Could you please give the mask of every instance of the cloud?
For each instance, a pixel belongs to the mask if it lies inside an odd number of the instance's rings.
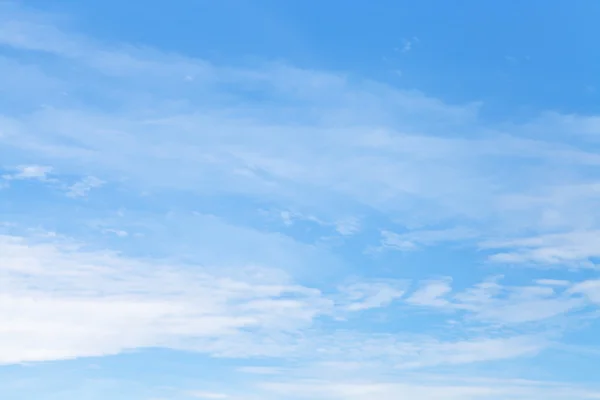
[[[421,116],[436,115],[441,124],[453,130],[464,124],[476,122],[475,108],[471,106],[450,106],[417,93],[401,92],[371,82],[355,85],[342,77],[321,72],[300,70],[289,66],[269,64],[258,70],[216,68],[198,60],[180,58],[174,59],[138,49],[123,50],[114,54],[91,43],[78,43],[78,39],[66,39],[57,33],[45,32],[44,37],[60,37],[42,42],[36,40],[38,28],[27,23],[19,28],[19,37],[32,39],[27,43],[60,43],[41,50],[54,52],[70,63],[83,63],[97,73],[115,80],[106,84],[126,89],[132,83],[118,76],[145,78],[144,87],[148,91],[162,90],[153,75],[159,68],[166,81],[181,77],[180,69],[207,69],[211,71],[201,82],[214,92],[219,93],[220,82],[237,82],[278,98],[284,104],[312,104],[323,111],[313,116],[315,108],[303,109],[295,106],[293,113],[301,123],[286,119],[271,121],[271,115],[278,115],[278,106],[272,105],[268,110],[251,108],[240,99],[219,105],[223,109],[231,109],[226,118],[203,98],[189,98],[206,110],[200,114],[184,108],[167,113],[162,111],[161,96],[151,97],[158,114],[153,118],[142,118],[136,110],[128,110],[128,100],[125,96],[114,100],[120,112],[109,114],[62,107],[34,112],[29,117],[14,122],[19,133],[10,137],[13,146],[30,151],[42,150],[65,168],[85,167],[90,173],[97,173],[98,169],[154,186],[185,187],[205,191],[218,180],[222,190],[287,198],[292,189],[298,194],[293,200],[306,207],[308,203],[329,205],[339,197],[390,211],[412,212],[417,202],[437,209],[433,214],[462,213],[487,203],[473,197],[473,204],[466,205],[463,200],[472,196],[475,189],[483,195],[490,186],[474,175],[470,164],[491,151],[497,152],[511,143],[492,138],[476,141],[437,135],[437,124],[423,124]],[[98,56],[122,59],[117,78],[109,67],[95,62]],[[30,46],[9,37],[4,42],[18,48]],[[410,126],[420,134],[401,133]],[[132,88],[127,93],[139,93],[139,87]],[[31,138],[26,144],[21,140],[24,135]],[[210,98],[222,98],[220,94],[211,94]],[[47,133],[48,124],[56,128]],[[374,128],[389,123],[389,128]],[[282,108],[282,116],[291,115]]]
[[[295,383],[267,383],[262,386],[270,391],[283,395],[292,392],[297,394],[299,399],[371,399],[375,397],[382,399],[404,399],[417,398],[431,400],[438,400],[490,398],[490,395],[502,393],[501,390],[482,387],[461,387],[443,386],[435,387],[406,384],[382,383],[351,383],[347,382],[331,383],[320,381],[310,381]]]
[[[389,231],[381,231],[382,238],[380,250],[383,249],[393,249],[401,251],[411,251],[417,248],[416,244],[411,241],[407,238]]]
[[[68,197],[85,197],[92,189],[97,188],[103,185],[104,183],[103,181],[95,177],[89,176],[78,182],[70,186],[67,193]]]
[[[536,280],[536,284],[540,285],[557,286],[570,286],[570,282],[566,280],[546,279],[538,279],[540,280]]]
[[[411,51],[416,44],[420,41],[417,37],[413,37],[410,39],[403,39],[401,48],[396,48],[395,50],[403,53],[407,53]]]
[[[481,382],[465,380],[459,378],[454,381],[437,379],[432,382],[430,377],[411,377],[400,383],[396,381],[378,381],[358,380],[353,382],[338,380],[333,382],[320,379],[276,382],[266,382],[261,385],[268,392],[281,396],[294,392],[295,399],[307,399],[332,400],[343,399],[364,400],[376,398],[384,400],[407,399],[440,400],[502,400],[507,398],[523,400],[528,399],[552,399],[557,400],[584,399],[594,399],[600,397],[600,392],[592,390],[584,390],[564,384],[549,383],[532,381],[504,380],[492,380]]]
[[[447,280],[438,280],[436,281],[431,281],[427,282],[407,299],[408,302],[415,305],[441,307],[449,305],[449,301],[443,298],[452,291],[451,281]]]
[[[338,233],[343,236],[352,236],[360,231],[361,227],[359,218],[353,216],[347,217],[342,217],[329,221],[310,214],[305,214],[301,212],[289,210],[283,210],[278,213],[285,226],[291,226],[300,221],[313,223],[326,228],[333,228]]]
[[[344,236],[348,236],[353,235],[359,232],[361,228],[360,221],[357,217],[351,217],[347,218],[337,221],[335,224],[337,232]]]
[[[79,197],[100,184],[93,176],[119,181],[138,190],[190,190],[199,195],[224,195],[260,198],[263,203],[282,209],[293,207],[347,236],[358,231],[357,216],[378,212],[402,226],[404,234],[388,228],[382,232],[383,245],[405,251],[448,242],[466,244],[486,239],[513,238],[516,231],[534,228],[536,237],[560,229],[563,236],[572,233],[586,222],[590,231],[600,226],[600,221],[584,218],[595,206],[594,187],[597,177],[588,168],[600,163],[599,155],[586,150],[587,135],[574,143],[556,129],[543,140],[528,138],[557,118],[542,117],[532,123],[511,127],[515,135],[480,121],[476,105],[451,105],[415,92],[400,91],[374,82],[350,80],[343,75],[295,68],[289,65],[266,63],[253,68],[219,67],[202,60],[167,55],[148,49],[120,46],[107,47],[26,18],[24,22],[12,22],[0,39],[14,49],[55,53],[59,65],[79,65],[103,84],[94,86],[74,78],[61,83],[69,90],[81,87],[112,99],[113,109],[88,108],[82,99],[30,111],[18,118],[6,114],[0,124],[10,135],[2,136],[3,148],[15,154],[34,155],[67,173],[90,176],[71,187],[70,194]],[[265,107],[251,103],[231,87],[247,87],[277,101]],[[539,261],[561,263],[564,257],[544,257],[510,251],[491,256],[503,262],[534,257]],[[571,172],[571,196],[565,196],[565,182],[546,172],[558,169]],[[560,126],[594,126],[585,117],[565,116],[570,122]],[[164,99],[172,89],[186,101],[177,106]],[[177,84],[189,73],[194,73],[193,89]],[[146,99],[151,115],[136,106],[138,95]],[[60,79],[41,66],[41,76],[49,80]],[[475,138],[462,134],[465,130],[482,132]],[[585,201],[575,192],[586,189],[588,194]],[[8,69],[21,69],[18,60]]]
[[[129,233],[127,231],[116,229],[103,229],[102,232],[104,233],[111,234],[115,235],[119,237],[125,237],[129,236]]]
[[[489,257],[493,261],[505,263],[535,263],[586,267],[594,265],[592,258],[600,257],[600,230],[592,230],[590,231],[573,231],[565,233],[550,234],[531,237],[513,239],[502,241],[489,241],[481,243],[481,247],[485,249],[509,249],[508,251],[496,253]]]
[[[570,292],[575,293],[580,293],[584,295],[591,301],[597,304],[600,304],[600,280],[590,280],[582,282],[575,285],[570,288]]]
[[[415,250],[423,246],[432,246],[443,243],[460,243],[464,245],[467,242],[478,237],[478,233],[472,229],[462,228],[447,228],[449,229],[429,230],[420,230],[416,229],[404,234],[400,234],[385,230],[381,232],[381,249],[393,249],[403,251]]]
[[[84,178],[70,186],[66,185],[59,180],[60,176],[55,171],[53,167],[33,164],[35,165],[22,165],[9,169],[12,172],[1,175],[6,182],[21,180],[33,180],[51,184],[66,191],[67,196],[72,197],[84,197],[93,189],[101,186],[105,183],[96,177],[90,176]]]
[[[194,392],[189,392],[188,395],[195,398],[204,399],[226,399],[231,397],[227,395],[222,393],[208,392],[192,391]]]
[[[0,316],[7,322],[0,332],[0,363],[13,363],[116,354],[128,350],[147,347],[162,347],[198,351],[218,357],[288,357],[293,355],[311,359],[365,361],[371,359],[406,368],[420,368],[429,366],[478,362],[517,357],[538,352],[547,345],[540,337],[473,337],[460,341],[442,341],[428,337],[412,338],[389,334],[371,335],[341,330],[335,336],[313,330],[317,318],[336,315],[335,307],[341,307],[340,311],[357,311],[386,306],[403,295],[405,282],[387,282],[359,283],[346,286],[333,298],[346,299],[341,303],[325,296],[319,289],[295,284],[280,270],[263,269],[241,265],[232,270],[194,265],[170,265],[155,261],[136,260],[105,251],[86,250],[72,241],[47,235],[36,238],[0,235],[0,265],[2,301]],[[499,317],[488,313],[504,303],[477,295],[471,291],[457,304],[492,320]],[[530,297],[521,296],[509,302],[526,307]]]
[[[35,180],[46,181],[49,174],[52,172],[53,168],[48,166],[34,165],[22,165],[12,169],[15,171],[9,174],[5,174],[1,177],[6,180],[24,180],[31,179]]]
[[[520,287],[509,289],[506,298],[487,301],[480,303],[471,304],[467,301],[458,306],[476,310],[476,317],[482,320],[492,322],[504,324],[514,324],[543,321],[552,318],[565,315],[570,312],[577,309],[582,308],[586,305],[580,298],[574,298],[565,294],[558,294],[550,288],[534,286],[528,287]]]
[[[417,306],[430,307],[453,312],[459,311],[469,313],[472,318],[481,322],[504,325],[515,325],[529,323],[538,323],[568,314],[573,311],[584,308],[587,304],[581,297],[573,296],[577,291],[571,282],[545,279],[538,280],[535,285],[511,286],[501,284],[499,278],[491,278],[458,292],[453,292],[450,278],[439,280],[424,281],[420,287],[408,297],[407,302]],[[587,285],[582,282],[577,285]]]
[[[396,281],[388,280],[380,282],[371,282],[365,281],[348,285],[341,288],[341,292],[344,294],[345,300],[348,304],[345,307],[350,311],[360,311],[388,306],[393,301],[401,298],[404,294],[407,285],[405,281]]]
[[[506,134],[485,134],[479,139],[470,139],[459,133],[467,126],[487,131],[487,127],[480,125],[474,105],[452,106],[417,93],[399,91],[371,82],[354,83],[338,75],[300,69],[280,64],[267,64],[255,69],[218,68],[200,60],[170,57],[142,49],[105,49],[82,39],[68,39],[69,44],[59,45],[64,38],[50,41],[60,43],[41,50],[55,52],[66,63],[82,63],[107,84],[89,89],[102,93],[109,87],[123,89],[112,94],[116,111],[110,112],[58,104],[55,108],[36,110],[17,120],[8,116],[4,120],[14,133],[2,139],[7,147],[22,152],[33,153],[60,166],[62,170],[123,180],[136,187],[192,190],[200,194],[220,193],[258,197],[266,202],[295,205],[322,221],[340,221],[367,208],[383,212],[405,225],[439,224],[450,218],[462,218],[467,226],[499,228],[508,222],[519,225],[522,211],[507,214],[503,198],[524,184],[537,181],[537,169],[517,175],[508,172],[491,176],[488,172],[500,165],[528,168],[523,159],[559,167],[575,169],[600,162],[595,155],[570,149],[561,142],[542,142],[513,137]],[[213,103],[181,88],[181,93],[194,107],[169,108],[163,99],[164,87],[157,82],[172,82],[186,70],[209,70],[193,82],[205,86],[212,99],[223,99]],[[229,92],[232,82],[276,98],[285,106],[270,105],[268,110],[246,103],[240,93]],[[131,97],[145,92],[156,113],[151,117],[132,106]],[[104,63],[97,63],[99,56],[120,60],[118,75]],[[35,28],[26,24],[18,29],[21,37],[36,36]],[[29,46],[8,38],[5,43],[20,48]],[[64,83],[69,86],[88,84],[74,80]],[[440,228],[438,232],[454,233],[451,228]],[[505,211],[501,220],[496,218],[499,210]],[[154,78],[159,73],[165,78],[161,81]],[[134,85],[130,79],[145,81]],[[433,229],[419,229],[424,232],[437,232]],[[468,227],[462,233],[474,231]]]
[[[265,334],[291,331],[307,324],[318,314],[327,312],[331,305],[317,290],[291,284],[274,276],[272,283],[256,284],[251,281],[253,274],[269,273],[247,267],[248,279],[237,279],[195,266],[172,266],[137,261],[106,252],[81,251],[75,243],[59,241],[31,242],[22,237],[0,236],[0,273],[2,277],[2,305],[0,313],[6,324],[0,331],[0,363],[12,363],[115,354],[130,349],[159,346],[172,347],[185,347],[186,338],[235,341],[242,331],[263,330]],[[202,352],[201,339],[194,345]],[[208,344],[203,350],[210,351]]]
[[[249,374],[266,375],[278,375],[282,373],[284,371],[280,368],[274,367],[268,367],[248,366],[244,366],[246,367],[242,367],[238,368],[238,371]]]

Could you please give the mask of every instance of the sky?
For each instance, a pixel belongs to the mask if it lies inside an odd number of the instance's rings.
[[[0,3],[0,397],[4,400],[39,399],[189,400],[198,399],[255,400],[567,400],[600,399],[597,367],[600,359],[600,98],[599,4],[596,0],[507,2],[455,1],[228,0],[126,1],[26,0]]]

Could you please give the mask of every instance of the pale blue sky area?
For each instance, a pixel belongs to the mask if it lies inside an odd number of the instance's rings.
[[[600,361],[600,110],[600,50],[598,46],[600,2],[528,1],[524,2],[436,1],[133,1],[32,0],[0,4],[0,399],[231,400],[506,400],[600,399],[597,366]]]

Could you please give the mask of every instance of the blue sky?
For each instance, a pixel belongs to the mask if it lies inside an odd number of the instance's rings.
[[[598,14],[600,6],[596,1],[561,2],[399,1],[179,1],[175,2],[36,0],[0,3],[0,365],[1,399],[229,400],[397,400],[599,399],[596,367],[600,359],[600,273],[600,148]]]

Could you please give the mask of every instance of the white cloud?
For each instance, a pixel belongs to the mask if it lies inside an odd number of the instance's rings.
[[[208,400],[209,399],[226,399],[231,397],[223,393],[209,392],[194,391],[192,392],[188,392],[187,395],[191,397]]]
[[[480,234],[476,231],[472,229],[464,228],[453,228],[433,230],[425,230],[415,229],[405,233],[401,234],[385,230],[381,231],[381,250],[388,249],[403,251],[409,251],[419,249],[420,247],[433,246],[440,244],[451,243],[460,243],[464,245],[477,238]]]
[[[249,366],[244,366],[246,367],[241,367],[237,369],[238,371],[249,374],[266,375],[278,375],[282,373],[283,371],[283,368],[271,367]]]
[[[493,301],[477,312],[477,317],[483,320],[505,324],[516,324],[520,323],[541,321],[555,317],[565,315],[569,312],[583,307],[586,304],[580,299],[562,295],[555,295],[553,291],[543,291],[541,287],[528,287],[517,289],[508,295],[507,300],[499,300]]]
[[[421,287],[409,296],[407,302],[414,305],[438,308],[448,311],[462,311],[468,313],[477,320],[492,324],[511,325],[540,322],[564,315],[583,307],[587,304],[581,297],[573,296],[576,292],[570,282],[545,279],[538,280],[535,285],[511,286],[501,284],[498,278],[486,280],[462,291],[452,294],[451,279],[447,279],[424,282]],[[557,292],[556,287],[563,290]]]
[[[436,280],[427,282],[407,299],[407,302],[415,305],[439,307],[447,306],[450,303],[444,297],[452,291],[451,282],[450,280]]]
[[[0,236],[0,272],[2,276],[0,316],[5,323],[0,330],[0,363],[52,360],[88,356],[115,354],[128,349],[151,346],[184,347],[187,339],[210,338],[226,342],[235,341],[241,331],[256,330],[272,334],[293,330],[311,323],[312,318],[319,313],[328,312],[331,304],[315,290],[294,285],[284,281],[258,284],[221,275],[196,266],[169,266],[132,260],[111,253],[80,250],[73,244],[58,241],[32,242],[20,237]],[[199,339],[194,346],[200,346],[199,351],[210,351],[209,347],[203,348]],[[254,270],[248,269],[250,278]]]
[[[349,236],[355,234],[359,232],[361,228],[360,220],[354,216],[349,218],[341,219],[335,223],[336,228],[337,232],[344,236]]]
[[[116,354],[129,349],[148,347],[163,347],[199,351],[222,357],[287,357],[293,355],[326,361],[345,360],[355,361],[378,360],[408,369],[447,364],[460,364],[517,357],[538,352],[548,343],[538,337],[475,337],[459,341],[445,342],[426,337],[414,338],[386,334],[373,336],[341,331],[335,336],[311,330],[316,317],[336,314],[335,303],[316,289],[294,284],[280,271],[239,267],[233,276],[226,269],[202,267],[195,265],[175,265],[130,259],[113,253],[87,250],[59,237],[41,237],[34,239],[12,236],[0,236],[1,295],[0,318],[7,323],[0,330],[0,364]],[[338,305],[344,310],[355,311],[386,306],[404,294],[405,282],[364,282],[347,286],[335,297],[346,299]],[[487,318],[485,307],[477,308],[478,303],[463,296],[463,302]],[[494,308],[503,303],[496,301]]]
[[[334,228],[336,232],[343,236],[350,236],[359,232],[361,227],[360,220],[356,217],[342,217],[338,219],[330,221],[327,221],[316,216],[295,211],[285,210],[279,213],[281,219],[286,226],[291,226],[297,221],[306,221],[314,223],[324,227],[329,227]]]
[[[282,204],[294,204],[325,221],[338,221],[340,199],[344,199],[349,216],[361,205],[386,212],[402,223],[436,223],[448,217],[486,222],[490,226],[522,219],[503,214],[502,221],[497,220],[500,199],[525,183],[544,182],[538,168],[519,174],[488,174],[499,165],[512,165],[516,168],[528,168],[530,164],[516,162],[523,159],[576,170],[582,166],[600,162],[596,155],[572,149],[559,141],[539,142],[494,133],[477,121],[477,105],[453,106],[414,92],[403,92],[371,82],[351,82],[342,76],[277,64],[267,64],[255,69],[215,67],[202,60],[170,56],[148,50],[131,48],[107,48],[30,21],[13,25],[3,34],[4,42],[17,48],[38,49],[53,52],[68,65],[76,63],[104,80],[106,84],[87,88],[101,93],[110,88],[120,89],[113,95],[115,112],[103,112],[63,105],[36,111],[16,120],[8,116],[1,122],[15,133],[2,138],[7,147],[36,154],[60,165],[61,170],[126,180],[135,186],[191,189],[201,193],[212,193],[217,185],[222,193],[254,195]],[[200,91],[180,88],[193,108],[168,106],[162,97],[166,85],[181,81],[187,70],[199,71],[194,83],[207,89]],[[242,97],[228,89],[238,83],[275,96],[285,104],[311,104],[309,108],[270,105],[267,109],[247,104]],[[148,99],[156,113],[151,119],[131,105],[138,95]],[[479,139],[469,139],[459,133],[466,127],[487,132]],[[90,85],[74,80],[64,82],[66,86]]]
[[[92,189],[97,188],[103,185],[104,183],[103,181],[93,176],[89,176],[78,182],[70,186],[68,189],[67,195],[70,197],[85,197]]]
[[[535,283],[539,285],[558,286],[563,286],[561,287],[570,286],[570,282],[566,280],[546,279],[540,279],[535,281]]]
[[[413,399],[434,400],[503,400],[508,398],[518,400],[543,400],[600,399],[600,391],[587,390],[563,384],[531,381],[505,380],[495,380],[480,382],[473,380],[458,378],[453,381],[449,379],[443,380],[436,379],[432,381],[432,377],[407,377],[398,382],[398,378],[386,381],[373,381],[362,379],[358,379],[352,382],[345,380],[326,381],[322,379],[266,382],[260,386],[268,393],[272,393],[276,396],[284,396],[290,393],[294,393],[294,399],[343,400],[349,399],[356,400],[367,400],[375,398],[385,400],[409,400]]]
[[[346,236],[358,229],[351,215],[365,207],[381,211],[402,225],[422,227],[401,236],[388,230],[383,233],[384,245],[406,250],[450,241],[456,243],[512,232],[524,224],[545,228],[553,211],[538,215],[539,204],[515,199],[516,190],[526,185],[533,196],[548,185],[549,177],[527,166],[535,163],[575,171],[600,163],[599,156],[576,149],[558,139],[543,142],[490,133],[489,128],[479,125],[475,106],[452,106],[416,93],[401,92],[371,82],[353,83],[337,75],[270,64],[258,69],[217,68],[199,60],[172,57],[140,49],[107,50],[81,39],[69,39],[69,44],[48,47],[70,63],[81,63],[102,76],[109,76],[113,85],[124,89],[131,86],[129,79],[142,79],[150,100],[157,111],[154,119],[147,118],[130,105],[129,97],[141,92],[137,85],[115,100],[116,112],[110,113],[62,106],[36,111],[17,120],[6,116],[2,123],[15,133],[2,138],[7,149],[34,154],[60,166],[61,170],[118,179],[136,187],[192,190],[200,194],[218,193],[258,197],[271,204],[297,206],[317,221],[330,225]],[[188,69],[205,71],[193,82],[210,87],[211,98],[233,98],[237,101],[209,105],[208,100],[183,91],[195,109],[166,107],[159,94],[163,87],[158,85]],[[235,93],[220,93],[219,82],[239,82],[293,103],[312,104],[310,108],[262,109],[244,103]],[[574,201],[573,196],[556,212],[566,232],[580,219],[561,217]],[[426,228],[449,218],[459,219],[472,228]],[[478,139],[468,139],[457,133],[465,126],[487,132]],[[500,164],[523,169],[522,173],[493,173]],[[85,181],[73,186],[72,194],[85,194],[91,186]],[[20,26],[19,35],[37,37],[36,27]],[[97,62],[107,58],[119,61],[118,74],[114,63]],[[578,180],[583,184],[591,180],[582,174]],[[4,39],[11,45],[22,46],[10,38]],[[548,192],[547,196],[556,199],[559,194]],[[291,224],[292,214],[284,218]],[[160,73],[165,80],[154,79]],[[536,161],[522,164],[523,159]],[[83,84],[73,80],[69,85]]]
[[[371,282],[365,281],[344,286],[339,290],[344,294],[346,305],[346,309],[350,311],[362,311],[374,308],[378,308],[387,306],[395,300],[400,299],[404,294],[407,285],[405,281],[398,281],[388,280],[379,282]]]
[[[117,236],[120,237],[125,237],[129,236],[129,233],[127,231],[118,229],[103,229],[103,232],[108,234],[112,234]]]
[[[584,295],[591,301],[597,304],[600,304],[600,280],[590,280],[582,282],[575,285],[570,288],[570,292],[575,293],[580,293]]]
[[[36,165],[22,165],[13,169],[14,173],[2,175],[5,180],[22,180],[31,179],[44,181],[47,180],[48,175],[52,172],[53,168],[48,166]]]
[[[399,51],[403,52],[401,53],[406,53],[410,52],[413,48],[420,40],[416,37],[412,37],[411,39],[403,39],[401,47],[394,50]]]
[[[310,381],[295,383],[266,383],[262,385],[266,390],[282,395],[294,392],[299,399],[371,399],[376,398],[384,400],[401,399],[447,400],[492,398],[491,395],[498,395],[505,391],[496,388],[492,389],[484,387],[423,386],[407,384],[389,383],[352,383],[346,382],[332,383],[320,381]]]
[[[382,241],[381,239],[381,246],[378,250],[388,249],[392,249],[402,251],[411,251],[416,249],[417,245],[409,239],[400,235],[394,233],[386,230],[381,232]]]
[[[565,233],[550,234],[514,239],[482,242],[481,247],[485,249],[508,249],[508,251],[496,253],[490,256],[491,260],[504,263],[536,263],[585,267],[586,266],[593,266],[592,258],[600,256],[600,230],[589,230],[587,231],[573,231]]]

